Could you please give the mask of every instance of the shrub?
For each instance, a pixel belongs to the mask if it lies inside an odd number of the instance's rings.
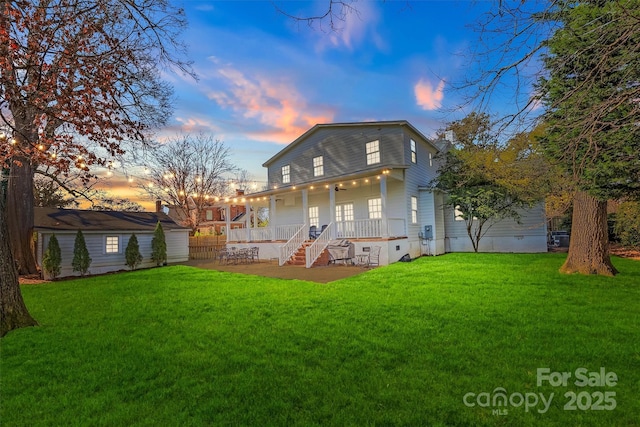
[[[166,262],[167,258],[167,251],[165,235],[162,226],[159,220],[154,232],[154,236],[151,243],[152,249],[151,259],[156,262],[156,265],[161,265]]]
[[[135,234],[132,234],[130,238],[125,251],[125,255],[126,265],[133,270],[141,263],[143,258],[140,252],[137,238]]]
[[[75,240],[74,245],[74,256],[72,262],[73,271],[79,271],[82,277],[86,274],[91,264],[92,260],[89,254],[83,234],[81,230],[78,230]]]
[[[633,247],[640,247],[640,202],[623,202],[619,207],[616,216],[616,220],[614,230],[622,245]]]
[[[43,257],[43,269],[54,279],[60,274],[61,270],[61,250],[57,239],[54,233],[49,240],[46,250]]]

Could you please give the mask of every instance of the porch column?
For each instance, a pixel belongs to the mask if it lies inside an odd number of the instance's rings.
[[[382,237],[388,237],[389,234],[388,229],[387,201],[387,177],[384,173],[380,179],[381,208],[382,224]]]
[[[308,227],[310,225],[309,223],[309,219],[308,198],[308,190],[303,188],[302,193],[302,202],[303,216],[303,220],[304,224]]]
[[[336,237],[337,224],[335,224],[336,218],[336,212],[335,191],[333,185],[329,185],[329,201],[330,219],[330,223],[334,223],[333,232],[329,237],[334,240]]]
[[[275,240],[275,229],[276,225],[275,221],[276,215],[276,198],[275,194],[270,196],[269,218],[269,227],[271,230],[271,240]]]
[[[248,199],[245,199],[245,219],[246,237],[246,241],[249,242],[251,241],[251,224],[252,226],[251,216],[250,205]]]
[[[226,239],[228,243],[231,232],[231,223],[230,206],[228,203],[225,207],[225,213],[226,233]]]

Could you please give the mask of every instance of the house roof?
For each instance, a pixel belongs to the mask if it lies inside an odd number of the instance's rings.
[[[396,120],[394,121],[382,121],[362,122],[340,123],[317,124],[296,139],[264,163],[262,166],[267,167],[284,154],[291,150],[301,142],[320,129],[327,128],[341,128],[348,127],[355,128],[377,126],[405,126],[429,143],[438,150],[440,149],[435,145],[432,140],[423,135],[423,134],[406,120]]]
[[[164,230],[179,230],[188,229],[177,224],[168,216],[161,212],[134,212],[112,211],[95,211],[71,209],[43,208],[35,207],[34,212],[34,225],[36,230],[41,231],[51,230],[56,231],[70,230],[97,231],[117,231],[121,230],[132,231],[153,231],[159,220]]]

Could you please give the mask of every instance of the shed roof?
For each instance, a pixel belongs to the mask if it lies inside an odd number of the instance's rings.
[[[159,220],[164,230],[187,230],[187,228],[178,225],[168,216],[161,212],[135,212],[113,211],[96,211],[72,209],[44,208],[35,207],[34,212],[34,225],[36,230],[41,231],[49,230],[54,231],[70,230],[97,231],[153,231]]]

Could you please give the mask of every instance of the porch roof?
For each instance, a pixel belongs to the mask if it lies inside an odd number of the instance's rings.
[[[394,171],[401,171],[409,168],[407,165],[388,165],[385,167],[376,167],[334,177],[320,177],[316,179],[299,183],[293,183],[283,186],[249,194],[244,196],[245,199],[250,200],[258,198],[268,197],[272,195],[276,195],[294,190],[300,190],[314,186],[327,186],[336,185],[345,182],[384,175],[395,179],[402,180],[401,176],[394,174]]]

